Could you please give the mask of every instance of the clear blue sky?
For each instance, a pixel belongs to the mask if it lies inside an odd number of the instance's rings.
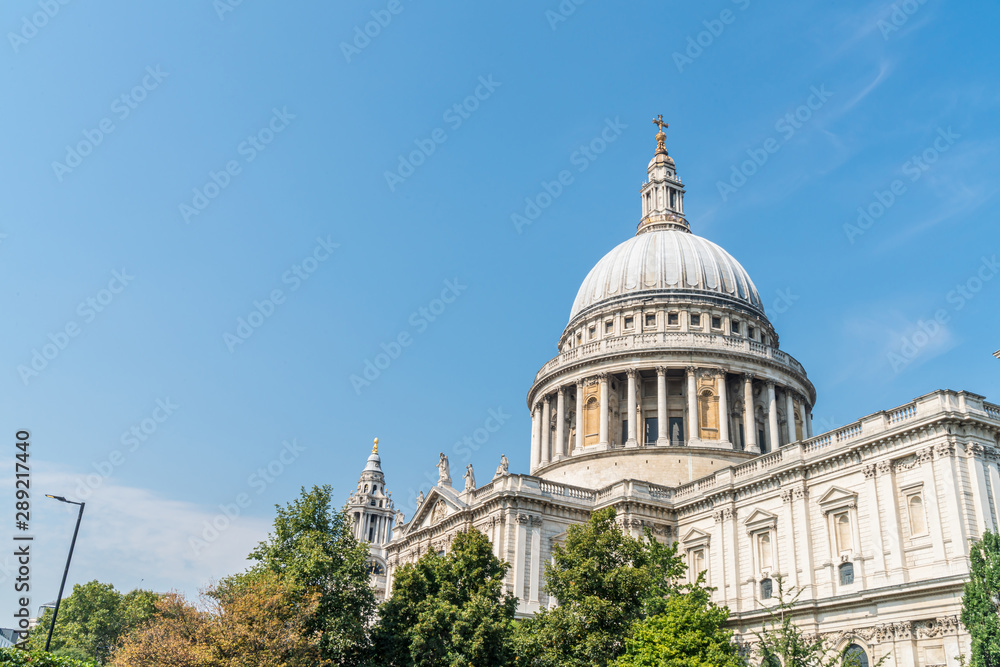
[[[1000,8],[988,3],[794,2],[585,2],[563,17],[557,1],[468,3],[382,2],[280,4],[262,2],[104,3],[10,0],[2,6],[0,220],[2,407],[6,533],[13,533],[13,439],[18,428],[32,431],[34,567],[33,605],[54,598],[74,514],[40,493],[87,494],[88,508],[70,580],[188,591],[243,567],[246,551],[267,533],[275,503],[290,501],[302,485],[332,484],[339,502],[352,490],[376,435],[396,504],[406,507],[444,450],[458,478],[467,458],[486,479],[504,452],[518,473],[527,469],[530,425],[524,398],[537,369],[553,355],[577,288],[598,258],[632,234],[639,217],[638,191],[655,144],[651,119],[661,112],[670,123],[668,146],[688,189],[686,209],[694,231],[727,248],[753,276],[788,351],[805,365],[820,394],[815,418],[832,428],[939,388],[967,389],[1000,401],[999,279],[985,280],[968,299],[954,293],[1000,251],[997,216],[1000,79],[995,34]],[[565,169],[574,180],[531,225],[518,231],[510,219]],[[189,540],[242,493],[250,505],[196,555]],[[350,379],[402,333],[411,342],[371,384],[356,390]],[[454,446],[486,423],[490,409],[510,416],[501,429],[468,455]],[[594,160],[573,155],[610,123],[626,125]],[[458,297],[432,320],[421,315],[447,287],[456,280]],[[931,330],[905,365],[890,358],[922,329]],[[398,164],[417,144],[434,147],[412,174]],[[284,442],[293,443],[271,482],[254,474],[281,456]],[[0,584],[0,607],[13,609],[12,581]],[[142,442],[121,436],[153,417]],[[344,51],[372,18],[372,38]],[[23,371],[51,343],[37,376]],[[858,207],[876,213],[857,235]],[[240,334],[239,317],[262,325]],[[732,169],[755,172],[743,183]],[[947,322],[927,325],[942,310]]]

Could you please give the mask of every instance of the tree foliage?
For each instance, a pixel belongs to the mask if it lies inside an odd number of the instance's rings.
[[[153,616],[158,595],[150,591],[134,590],[126,594],[119,593],[113,585],[92,581],[85,584],[74,586],[72,594],[62,601],[50,648],[53,654],[78,659],[93,659],[102,663],[107,661],[121,637],[149,621]],[[44,648],[53,613],[53,609],[46,609],[39,621],[37,628],[28,637],[28,649],[40,651]]]
[[[317,595],[317,602],[306,625],[307,631],[318,634],[323,660],[347,667],[361,665],[370,646],[369,630],[374,618],[376,599],[370,584],[368,570],[369,548],[354,537],[351,520],[343,510],[333,510],[331,502],[332,488],[326,485],[309,490],[302,489],[299,498],[283,507],[278,506],[272,533],[249,556],[259,564],[256,569],[279,574],[305,595]]]
[[[668,600],[677,590],[677,578],[684,573],[685,567],[673,546],[662,545],[648,534],[645,540],[636,539],[625,533],[615,521],[616,512],[610,508],[594,512],[586,524],[571,527],[567,533],[566,543],[553,548],[553,562],[546,567],[546,591],[558,600],[559,606],[551,610],[544,610],[519,625],[515,641],[519,664],[543,667],[603,667],[610,664],[624,652],[626,639],[635,622],[666,610]]]
[[[509,565],[494,556],[489,540],[477,530],[457,534],[448,554],[442,557],[430,551],[417,561],[400,567],[395,573],[392,597],[382,606],[380,622],[376,631],[375,664],[391,667],[499,667],[510,664],[512,658],[509,638],[518,600],[504,591],[504,579]]]
[[[761,632],[756,633],[762,666],[779,664],[785,667],[860,667],[860,661],[857,656],[850,654],[847,646],[838,651],[830,639],[819,635],[810,635],[803,632],[793,621],[792,610],[802,590],[785,590],[782,578],[776,577],[778,604],[767,609],[769,617]],[[881,665],[888,656],[884,656],[874,667]]]
[[[66,657],[62,657],[40,651],[28,651],[11,648],[0,648],[0,667],[18,667],[22,666],[39,667],[96,667],[99,663],[90,660],[84,661]]]
[[[973,543],[970,553],[971,578],[965,585],[961,621],[971,634],[972,654],[970,663],[971,667],[1000,667],[1000,535],[988,531],[983,534],[982,539]]]
[[[728,609],[714,605],[710,600],[710,591],[702,587],[700,578],[697,584],[673,592],[663,599],[660,612],[634,624],[626,643],[624,654],[614,663],[615,667],[743,667],[744,663],[740,656],[731,631],[724,628],[729,615]]]
[[[305,630],[316,605],[316,596],[304,596],[292,585],[272,572],[234,576],[203,595],[203,609],[196,608],[178,595],[167,596],[159,602],[158,617],[153,623],[126,638],[115,657],[115,667],[310,667],[321,664],[318,637]]]

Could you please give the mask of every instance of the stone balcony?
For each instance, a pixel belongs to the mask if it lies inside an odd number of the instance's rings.
[[[650,332],[600,339],[563,352],[545,364],[536,375],[535,382],[568,365],[592,358],[597,358],[624,352],[659,352],[677,354],[717,351],[772,362],[803,378],[807,376],[804,367],[790,355],[776,348],[743,337],[689,332]]]

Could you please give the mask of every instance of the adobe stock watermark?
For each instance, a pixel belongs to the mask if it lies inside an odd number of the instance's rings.
[[[453,443],[449,457],[449,463],[453,472],[459,470],[472,459],[473,454],[478,451],[492,439],[512,417],[501,407],[487,410],[487,415],[481,426],[473,430],[471,434],[464,435]],[[439,479],[439,472],[435,469],[433,473],[428,470],[424,475],[426,481],[417,489],[411,487],[407,495],[405,510],[411,517],[417,508],[416,503],[418,494],[427,492],[437,484]]]
[[[238,318],[234,333],[224,332],[223,341],[230,353],[234,353],[238,347],[251,338],[257,329],[273,316],[279,306],[284,305],[287,297],[283,289],[275,288],[262,300],[253,300],[253,308],[247,316]],[[295,293],[327,261],[341,244],[333,243],[330,236],[326,238],[317,237],[316,244],[310,254],[283,273],[281,277],[281,283],[288,286],[288,292]]]
[[[893,4],[890,9],[887,16],[877,21],[876,25],[879,29],[885,41],[888,41],[892,34],[901,30],[909,21],[927,2],[927,0],[902,0]]]
[[[38,4],[39,10],[31,14],[22,17],[21,28],[17,33],[13,32],[8,32],[8,39],[15,54],[19,53],[20,49],[32,39],[38,35],[39,31],[48,25],[51,19],[58,15],[62,7],[69,4],[70,0],[39,0]]]
[[[363,390],[373,384],[415,341],[417,336],[427,331],[431,324],[438,320],[459,297],[468,289],[467,285],[461,283],[459,278],[444,280],[444,286],[439,296],[412,313],[407,320],[410,327],[401,331],[389,341],[380,344],[380,351],[372,358],[365,358],[361,374],[352,374],[349,379],[355,394],[360,396]]]
[[[403,12],[405,8],[400,0],[390,0],[384,8],[371,11],[372,20],[366,22],[362,25],[355,26],[352,40],[350,42],[342,41],[339,46],[348,64],[370,46],[394,20],[394,18]]]
[[[121,449],[114,450],[103,460],[93,463],[94,472],[79,478],[75,495],[81,500],[85,501],[111,477],[115,470],[126,463],[129,455],[139,450],[180,407],[168,398],[156,399],[156,406],[147,417],[134,424],[120,436]]]
[[[46,343],[32,349],[29,363],[19,365],[16,369],[24,385],[28,386],[31,380],[39,376],[69,345],[72,340],[81,334],[84,328],[77,319],[71,319],[56,331],[48,334]],[[124,268],[120,271],[112,271],[112,277],[105,288],[100,289],[96,294],[81,301],[76,309],[76,313],[84,325],[90,324],[113,303],[134,279]]]
[[[704,54],[705,50],[711,47],[730,25],[735,23],[739,15],[731,9],[723,9],[716,18],[703,21],[704,30],[693,36],[688,37],[686,47],[683,52],[676,51],[671,55],[679,73],[683,73],[685,68],[693,63]],[[737,6],[740,11],[744,11],[750,7],[752,0],[731,0]]]
[[[213,7],[215,10],[220,21],[224,21],[227,14],[234,12],[238,7],[242,5],[243,0],[213,0]]]
[[[576,13],[578,7],[586,3],[587,0],[562,0],[558,5],[555,10],[551,9],[547,10],[544,15],[549,24],[552,31],[556,31],[560,24],[566,22],[570,17]]]
[[[843,229],[848,240],[853,246],[857,238],[867,233],[908,190],[906,182],[902,179],[894,179],[885,190],[876,189],[873,193],[873,202],[857,208],[858,216],[855,224],[845,223]],[[908,177],[911,183],[917,182],[943,154],[950,150],[961,137],[950,126],[946,129],[938,128],[936,137],[931,145],[902,164],[901,169],[903,175]]]
[[[189,537],[189,544],[196,558],[200,557],[211,545],[217,541],[248,508],[252,506],[254,499],[262,494],[306,451],[306,447],[299,445],[296,439],[282,442],[282,447],[278,455],[264,466],[260,467],[248,477],[246,483],[253,495],[249,492],[241,492],[229,503],[220,504],[218,513],[209,520],[205,520],[200,535]]]
[[[802,298],[793,292],[791,287],[783,289],[780,289],[776,291],[770,307],[767,311],[770,315],[772,323],[793,309],[793,308]]]
[[[950,308],[938,308],[929,320],[918,320],[914,333],[902,337],[897,349],[889,352],[887,358],[894,372],[898,374],[915,360],[923,350],[935,340],[944,331],[946,326],[952,319],[953,315],[962,311],[983,291],[986,285],[1000,273],[1000,262],[995,254],[990,257],[983,256],[979,266],[967,280],[958,284],[946,294],[945,300]]]
[[[778,119],[773,126],[780,136],[767,138],[758,147],[747,149],[748,158],[737,165],[732,165],[730,177],[727,181],[717,181],[717,188],[723,202],[728,201],[729,197],[737,192],[793,137],[801,130],[828,101],[834,95],[824,84],[818,87],[813,85],[810,89],[810,94],[804,102]]]
[[[399,154],[397,168],[392,171],[385,171],[384,175],[390,192],[395,192],[396,188],[416,173],[417,169],[426,163],[427,159],[436,152],[437,148],[449,139],[448,131],[442,126],[431,131],[428,137],[414,140],[415,149],[406,154]],[[494,80],[492,74],[479,77],[477,86],[470,95],[445,110],[442,117],[443,121],[453,132],[458,130],[480,107],[483,102],[487,101],[502,84]]]
[[[61,183],[66,176],[82,165],[84,160],[110,135],[118,128],[114,121],[123,122],[145,101],[150,93],[158,88],[169,75],[158,66],[146,66],[145,74],[137,85],[114,99],[110,105],[111,115],[100,120],[93,129],[86,129],[82,131],[83,138],[74,145],[67,145],[63,162],[53,160],[52,167],[57,180]]]
[[[510,218],[515,230],[519,235],[523,233],[525,227],[529,226],[539,219],[542,215],[575,181],[574,171],[570,169],[563,169],[550,181],[543,180],[540,184],[540,190],[533,195],[525,198],[525,207],[519,212],[512,213]],[[575,168],[576,173],[583,173],[622,135],[629,125],[621,122],[619,116],[612,120],[606,118],[604,128],[587,143],[581,145],[570,154],[569,161],[571,167]]]
[[[270,119],[262,128],[239,143],[235,150],[242,160],[234,159],[227,161],[223,168],[218,171],[210,171],[206,182],[202,186],[194,188],[192,199],[179,205],[179,212],[184,222],[189,225],[192,218],[198,216],[232,184],[234,178],[242,173],[244,164],[248,165],[255,161],[281,133],[285,131],[296,116],[288,111],[287,106],[280,109],[274,108]]]

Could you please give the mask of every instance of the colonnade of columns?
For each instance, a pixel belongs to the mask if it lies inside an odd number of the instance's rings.
[[[599,384],[599,391],[596,395],[600,403],[598,442],[592,445],[594,451],[610,448],[611,423],[610,374],[604,373],[592,378],[576,380],[573,396],[567,395],[574,389],[573,385],[563,386],[539,399],[532,410],[532,469],[558,461],[585,449],[585,386]],[[796,416],[802,425],[802,439],[812,437],[811,417],[805,400],[788,387],[780,387],[772,380],[763,380],[763,406],[766,411],[765,427],[772,450],[783,442],[790,443],[798,440]],[[731,374],[723,370],[688,367],[686,371],[686,400],[684,423],[687,443],[701,442],[701,421],[699,417],[698,376],[701,372],[705,389],[705,372],[714,376],[714,397],[718,397],[718,443],[739,448],[739,440],[731,431],[728,381]],[[755,408],[759,404],[755,399],[755,375],[742,374],[742,416],[744,450],[751,453],[761,453]],[[656,409],[657,427],[654,442],[645,442],[659,446],[682,444],[671,438],[667,391],[668,367],[656,367]],[[630,369],[625,372],[627,384],[624,417],[628,430],[623,436],[625,448],[639,447],[638,390],[641,369]],[[567,431],[566,411],[572,402],[575,412],[575,436],[570,443]],[[786,421],[783,434],[779,418],[779,388]]]

